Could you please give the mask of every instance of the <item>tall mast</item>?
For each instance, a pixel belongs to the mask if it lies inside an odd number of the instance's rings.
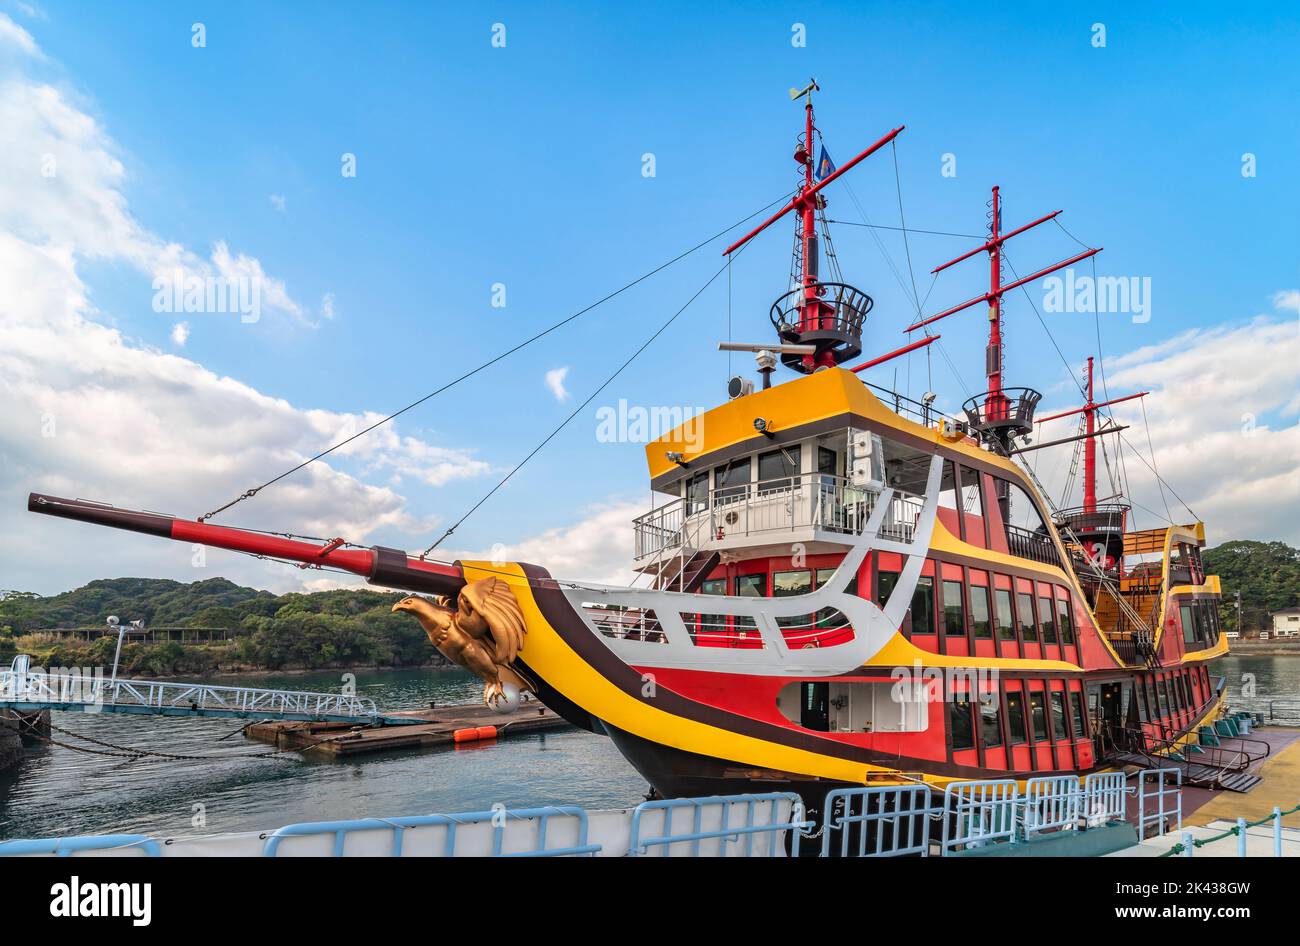
[[[803,135],[794,152],[794,161],[800,165],[800,183],[793,198],[782,208],[722,252],[728,256],[791,211],[798,213],[799,264],[795,285],[772,304],[770,318],[785,349],[795,345],[812,346],[811,354],[781,350],[781,362],[805,375],[834,366],[862,354],[861,336],[863,323],[874,303],[869,295],[845,283],[828,283],[820,280],[817,211],[826,205],[821,192],[831,183],[890,142],[905,129],[899,125],[841,167],[823,173],[816,167],[814,155],[816,130],[812,94],[820,89],[814,79],[803,89],[790,89],[791,100],[806,98]]]
[[[1087,358],[1087,380],[1086,393],[1087,401],[1085,405],[1086,431],[1084,463],[1084,485],[1083,508],[1085,513],[1093,513],[1096,509],[1096,443],[1095,439],[1097,406],[1094,400],[1093,373],[1093,356]]]
[[[1002,392],[1002,359],[1000,309],[1001,293],[1000,187],[994,184],[992,191],[989,250],[990,269],[989,314],[989,339],[986,351],[986,375],[988,381],[985,408],[988,416],[1005,416],[1006,399]]]
[[[803,303],[800,309],[800,331],[811,331],[818,325],[822,303],[818,295],[819,250],[816,229],[817,197],[812,193],[814,181],[814,134],[815,130],[812,94],[816,87],[814,82],[805,91],[805,129],[803,145],[795,151],[795,160],[803,165],[803,184],[796,199],[801,217],[802,233],[801,275],[803,290]],[[809,373],[823,366],[833,366],[836,362],[828,350],[802,356],[804,368]]]
[[[1080,407],[1056,413],[1037,420],[1038,424],[1082,413],[1085,419],[1084,449],[1083,507],[1061,510],[1060,517],[1077,535],[1088,556],[1095,559],[1101,547],[1107,552],[1100,563],[1108,568],[1121,562],[1123,548],[1122,535],[1126,528],[1127,505],[1112,501],[1099,511],[1097,497],[1096,443],[1099,436],[1123,430],[1111,424],[1098,427],[1098,412],[1101,408],[1146,396],[1149,392],[1140,392],[1101,402],[1095,400],[1094,375],[1094,358],[1089,356],[1086,365],[1085,403]],[[1062,443],[1080,439],[1076,437],[1050,443]]]
[[[1005,285],[1001,281],[1002,246],[1010,239],[1058,216],[1062,211],[1055,211],[1006,233],[1001,230],[1000,186],[994,185],[992,191],[989,236],[985,243],[933,269],[934,275],[983,251],[989,255],[990,283],[988,292],[937,314],[917,321],[904,330],[909,333],[978,304],[988,303],[989,337],[986,353],[987,386],[981,406],[978,396],[970,398],[963,406],[971,426],[1004,453],[1010,453],[1012,438],[1026,434],[1033,428],[1033,411],[1042,394],[1030,388],[1006,389],[1003,384],[1001,301],[1004,294],[1058,270],[1096,254],[1102,248],[1093,248]]]

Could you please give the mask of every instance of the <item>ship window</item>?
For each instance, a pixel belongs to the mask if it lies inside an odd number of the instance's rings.
[[[1169,710],[1169,705],[1167,689],[1163,680],[1157,680],[1156,687],[1159,717],[1167,717]]]
[[[1024,641],[1031,642],[1037,642],[1034,612],[1032,596],[1027,593],[1019,592],[1016,597],[1021,634]]]
[[[1030,691],[1029,698],[1030,713],[1034,740],[1040,742],[1047,741],[1047,727],[1044,694],[1040,691]]]
[[[876,602],[879,607],[883,608],[888,601],[899,578],[899,573],[881,570],[877,574],[877,587]]]
[[[788,490],[794,486],[794,477],[798,475],[800,449],[798,444],[758,455],[758,490],[760,494],[781,490]]]
[[[1034,532],[1046,534],[1047,529],[1037,507],[1029,495],[1019,484],[999,478],[999,483],[1005,483],[1007,497],[1006,502],[1009,507],[1005,522],[1009,525]]]
[[[781,571],[773,573],[773,597],[778,597],[805,594],[812,592],[812,573],[808,570],[800,570],[798,571]]]
[[[793,682],[783,687],[777,695],[777,708],[786,719],[804,728],[821,731],[865,733],[880,732],[923,732],[929,727],[927,689],[924,683],[841,681],[823,682]],[[824,705],[813,707],[817,711],[809,718],[803,715],[803,703],[810,687],[824,687]]]
[[[994,693],[980,694],[980,713],[982,738],[985,748],[991,748],[1001,746],[1002,742],[1000,711],[998,703],[998,695]]]
[[[688,514],[692,514],[708,507],[709,475],[707,471],[695,474],[687,481],[686,502],[686,510]]]
[[[750,457],[734,460],[724,466],[717,468],[715,475],[716,486],[715,501],[719,502],[736,501],[742,499],[748,495],[751,480]]]
[[[762,574],[748,575],[736,576],[734,583],[735,595],[742,597],[765,597],[766,576]],[[734,621],[734,627],[739,631],[757,631],[757,625],[754,617],[744,616],[735,616]]]
[[[944,461],[943,465],[938,504],[941,508],[952,509],[957,509],[957,492],[955,483],[954,464],[950,461]]]
[[[707,630],[715,632],[726,629],[727,617],[721,614],[699,614],[697,618],[697,625],[696,630]],[[727,580],[723,578],[705,580],[700,587],[701,593],[707,595],[726,596]]]
[[[819,474],[830,476],[834,476],[838,475],[837,453],[832,449],[819,446],[817,450],[817,470]]]
[[[1057,644],[1058,640],[1050,599],[1040,596],[1038,600],[1041,634],[1044,643]]]
[[[1003,589],[996,589],[994,593],[995,597],[999,639],[1009,641],[1016,641],[1016,635],[1013,617],[1011,591]]]
[[[1068,740],[1065,704],[1065,694],[1054,690],[1050,695],[1052,707],[1052,724],[1053,734],[1056,741],[1061,742]]]
[[[1010,741],[1012,745],[1022,744],[1027,741],[1026,719],[1023,695],[1020,691],[1007,691],[1007,704]]]
[[[1070,603],[1057,597],[1056,606],[1061,642],[1065,644],[1074,644],[1075,640]]]
[[[962,694],[954,694],[953,698],[948,705],[949,709],[948,715],[952,741],[952,750],[957,751],[974,748],[975,744],[972,705],[968,695]]]
[[[964,512],[977,516],[982,516],[982,506],[978,471],[964,466],[961,471],[961,506]]]
[[[1085,736],[1085,717],[1082,693],[1073,690],[1070,694],[1070,701],[1074,724],[1075,733],[1076,737],[1081,738]]]
[[[957,581],[943,581],[944,614],[944,627],[946,636],[964,636],[966,632],[964,622],[962,584]]]
[[[849,621],[840,611],[832,607],[826,607],[819,610],[814,616],[814,626],[820,630],[832,629],[847,626]],[[835,575],[837,569],[832,568],[815,570],[816,588],[819,589]],[[844,593],[856,596],[858,579],[855,573],[847,584]]]
[[[929,634],[935,632],[934,615],[934,594],[933,579],[928,576],[921,576],[918,580],[911,602],[911,634]]]
[[[772,597],[781,597],[807,594],[812,591],[812,572],[808,570],[774,572],[772,578]],[[808,628],[816,618],[810,615],[796,615],[785,617],[776,617],[777,627],[788,628]]]
[[[970,601],[973,636],[977,638],[988,639],[993,635],[990,620],[988,589],[980,586],[971,586],[970,591]]]
[[[833,577],[838,569],[834,568],[825,568],[815,570],[816,588],[819,589]],[[846,586],[843,592],[852,595],[857,595],[858,578],[855,573]]]
[[[1179,610],[1184,640],[1186,644],[1191,644],[1196,642],[1196,631],[1192,613],[1192,608],[1188,605],[1181,605]]]

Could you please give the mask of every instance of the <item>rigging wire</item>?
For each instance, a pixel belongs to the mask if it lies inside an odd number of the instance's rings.
[[[291,468],[259,486],[247,490],[235,499],[199,517],[198,521],[203,522],[247,499],[253,498],[261,491],[363,436],[553,332],[685,258],[724,235],[780,203],[789,200],[789,195],[784,195],[671,259],[650,270],[603,297],[443,385],[435,390]]]
[[[1144,398],[1139,398],[1141,405],[1145,430],[1148,442],[1148,449],[1152,459],[1153,468],[1157,461],[1156,455],[1154,449]],[[1163,481],[1157,473],[1157,483],[1162,501],[1165,507],[1167,516],[1171,516],[1165,492]]]
[[[919,292],[916,285],[914,267],[910,252],[910,245],[906,226],[901,189],[901,177],[898,160],[896,143],[896,139],[891,142],[891,149],[896,182],[896,190],[900,219],[900,228],[903,234],[903,239],[913,297],[917,300],[918,313],[921,306]]]
[[[727,261],[671,316],[579,405],[512,469],[420,555],[421,560],[455,532],[457,528],[499,490],[554,438],[670,326],[731,264],[731,257],[739,255],[746,247],[742,247],[735,253],[729,255]]]
[[[948,236],[966,239],[987,239],[978,235],[928,229],[897,227],[885,225],[833,219],[829,219],[825,222],[832,224],[898,231],[919,234]]]

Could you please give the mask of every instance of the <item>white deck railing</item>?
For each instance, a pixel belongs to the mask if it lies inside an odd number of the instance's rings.
[[[767,535],[808,529],[859,535],[871,515],[879,493],[851,486],[843,478],[820,474],[803,474],[762,483],[711,489],[707,497],[673,500],[634,520],[635,558],[639,560],[687,545],[702,549],[737,536]],[[880,534],[903,541],[910,541],[924,498],[896,492]]]

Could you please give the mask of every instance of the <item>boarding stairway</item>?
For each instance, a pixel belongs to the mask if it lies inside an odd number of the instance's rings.
[[[1175,768],[1181,773],[1183,784],[1207,788],[1219,788],[1241,793],[1250,792],[1263,778],[1249,770],[1253,765],[1269,755],[1270,745],[1261,740],[1247,738],[1244,733],[1250,731],[1250,714],[1244,712],[1224,717],[1202,726],[1194,734],[1179,734],[1163,726],[1159,737],[1140,729],[1120,728],[1113,731],[1112,741],[1104,755],[1104,762],[1114,765]]]

